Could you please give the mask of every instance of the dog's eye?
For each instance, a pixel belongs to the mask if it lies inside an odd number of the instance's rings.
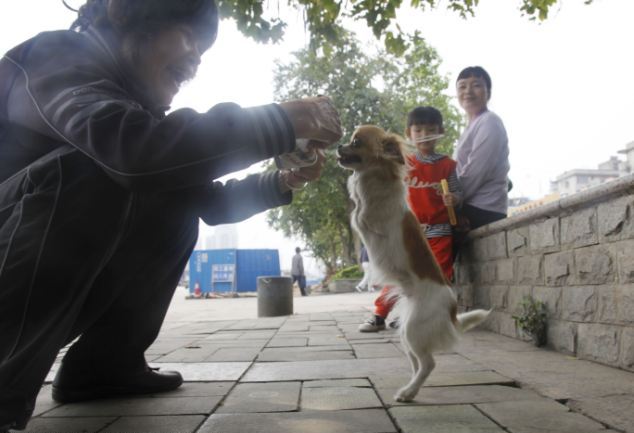
[[[358,138],[354,138],[352,142],[351,141],[351,146],[353,147],[357,147],[362,144],[361,143],[361,142]]]

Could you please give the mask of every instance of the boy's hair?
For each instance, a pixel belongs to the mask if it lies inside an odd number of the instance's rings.
[[[487,88],[489,99],[490,99],[492,87],[492,81],[490,76],[486,70],[480,66],[471,66],[463,69],[459,74],[456,82],[462,79],[471,78],[479,78],[483,79]]]
[[[433,107],[429,106],[420,106],[411,110],[408,115],[407,126],[408,128],[414,125],[436,125],[441,128],[443,127],[443,120],[442,115],[439,110]]]
[[[120,0],[128,18],[122,30],[140,33],[153,33],[169,24],[184,24],[191,25],[197,33],[210,47],[217,37],[219,19],[217,7],[214,0]],[[99,28],[109,27],[108,14],[108,0],[88,0],[78,10],[78,18],[71,24],[71,29],[83,31],[91,26]]]

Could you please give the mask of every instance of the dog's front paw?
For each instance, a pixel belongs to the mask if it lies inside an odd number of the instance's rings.
[[[411,402],[414,398],[416,395],[418,390],[416,389],[412,389],[409,387],[406,387],[402,388],[395,394],[394,399],[398,402]]]

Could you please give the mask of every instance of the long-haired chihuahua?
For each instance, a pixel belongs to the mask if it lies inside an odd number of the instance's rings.
[[[433,352],[449,349],[455,343],[458,332],[464,332],[485,320],[490,312],[483,310],[476,310],[457,315],[457,303],[455,295],[436,261],[416,218],[409,208],[406,200],[407,190],[405,179],[407,171],[405,142],[401,136],[388,133],[376,126],[366,125],[356,129],[349,144],[338,148],[338,165],[354,171],[348,180],[349,194],[355,206],[351,214],[351,224],[363,241],[368,251],[372,268],[378,273],[381,283],[395,286],[394,296],[399,296],[398,307],[401,324],[401,340],[412,367],[413,375],[409,383],[398,390],[394,398],[402,402],[411,401],[435,366]]]

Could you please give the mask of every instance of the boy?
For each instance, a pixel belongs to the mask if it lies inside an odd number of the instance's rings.
[[[421,106],[413,109],[408,115],[406,136],[416,147],[417,151],[408,161],[411,167],[408,174],[408,201],[411,209],[421,224],[425,226],[425,233],[430,246],[440,266],[448,280],[453,278],[452,233],[447,206],[457,206],[460,202],[461,192],[456,173],[456,162],[447,156],[435,152],[436,143],[444,132],[442,114],[436,109],[429,106]],[[375,332],[385,329],[385,321],[396,300],[388,300],[389,286],[385,286],[375,301],[375,316],[358,326],[360,332]],[[448,181],[450,193],[443,196],[441,185],[443,178]]]
[[[165,114],[181,83],[194,77],[204,52],[215,42],[219,15],[214,0],[88,0],[80,8],[72,30],[44,32],[10,50],[0,62],[0,431],[24,429],[34,409],[36,396],[60,349],[78,337],[66,354],[51,387],[54,400],[65,403],[99,398],[169,391],[181,385],[183,376],[176,372],[150,369],[143,354],[158,334],[176,286],[197,239],[199,217],[211,225],[236,222],[292,200],[292,190],[318,178],[323,166],[323,153],[311,167],[256,174],[224,184],[213,180],[257,162],[293,151],[297,139],[315,140],[320,148],[341,138],[340,121],[328,98],[312,98],[248,108],[229,103],[219,104],[202,114],[186,108]]]

